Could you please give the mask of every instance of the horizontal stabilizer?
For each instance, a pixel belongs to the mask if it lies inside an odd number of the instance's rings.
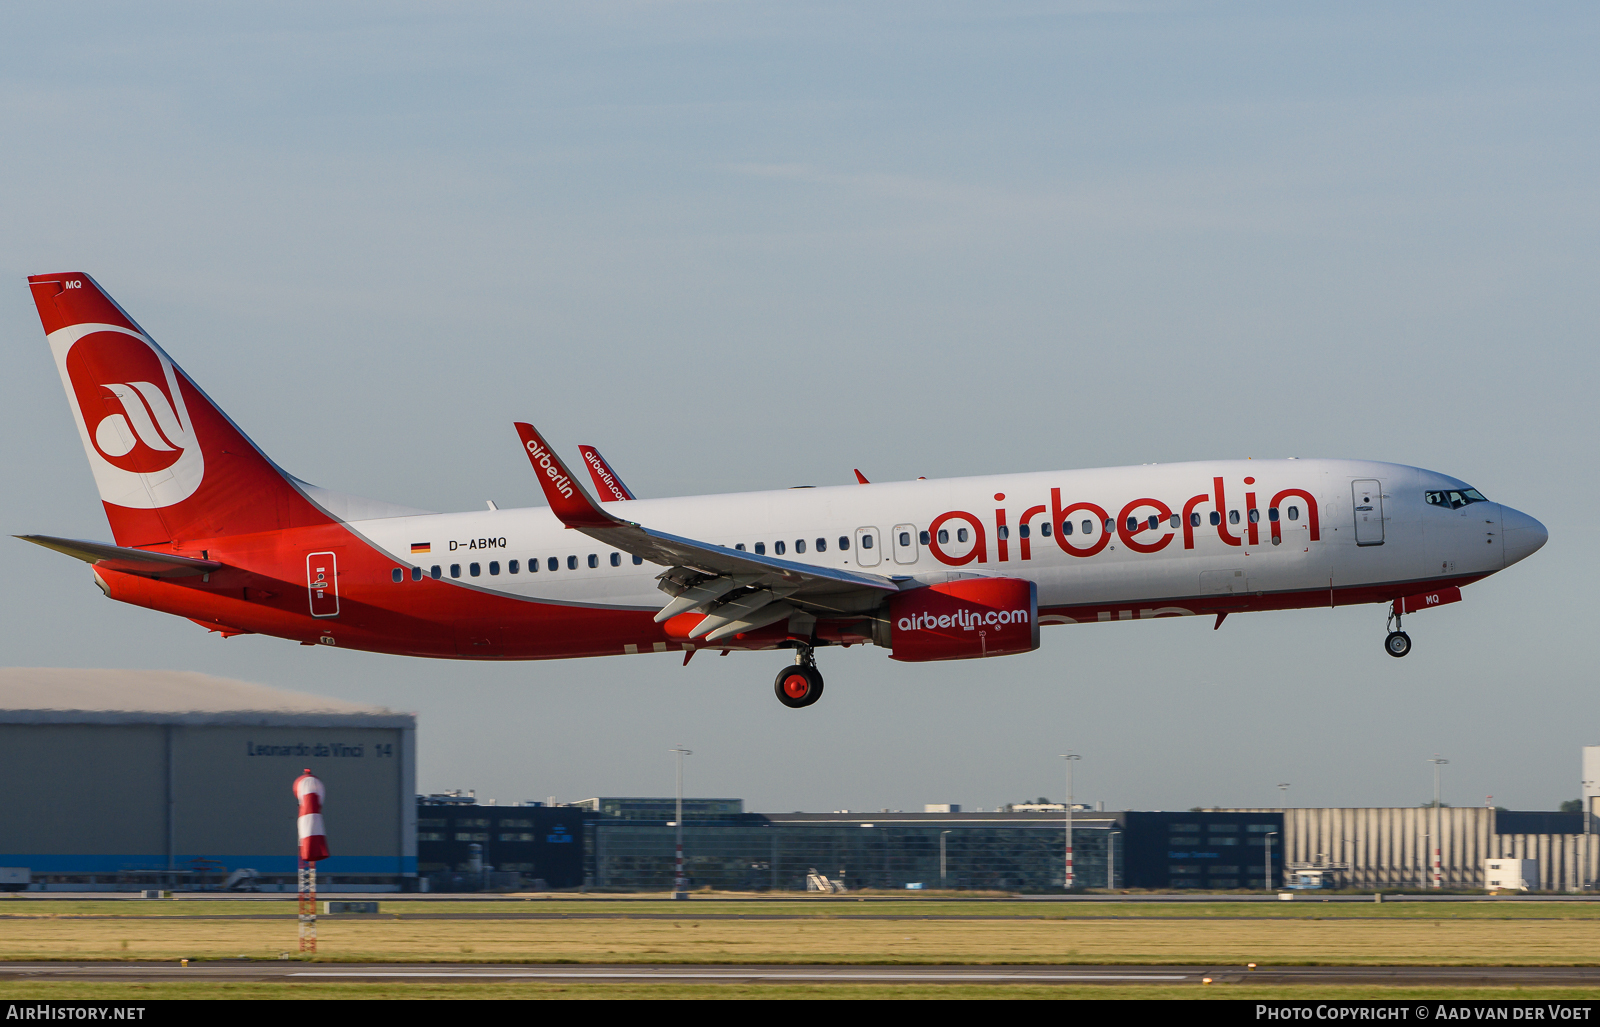
[[[59,538],[40,535],[19,535],[14,537],[54,550],[91,564],[103,565],[112,570],[152,577],[169,578],[201,575],[222,569],[225,565],[215,561],[118,546],[107,543]]]

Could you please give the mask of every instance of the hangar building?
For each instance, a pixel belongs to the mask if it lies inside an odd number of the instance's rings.
[[[292,890],[296,864],[296,808],[291,782],[307,767],[326,782],[330,859],[319,863],[319,875],[342,890],[394,890],[416,874],[415,715],[194,673],[163,671],[0,668],[0,773],[12,784],[8,816],[0,820],[0,866],[29,868],[35,886],[75,890],[214,885],[243,867]]]

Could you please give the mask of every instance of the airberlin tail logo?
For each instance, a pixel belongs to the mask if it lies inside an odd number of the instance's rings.
[[[119,506],[148,509],[169,506],[193,495],[203,478],[204,458],[186,410],[177,374],[167,357],[145,338],[129,330],[103,325],[79,325],[60,330],[51,339],[103,500]]]
[[[134,454],[140,447],[152,454],[163,454],[155,457],[156,466],[147,470],[157,470],[176,462],[190,444],[173,407],[157,384],[147,382],[105,383],[100,386],[111,393],[122,406],[122,412],[109,414],[101,420],[92,435],[97,449],[114,464],[129,470],[146,470],[124,463],[131,458],[138,463],[150,462],[144,453]]]

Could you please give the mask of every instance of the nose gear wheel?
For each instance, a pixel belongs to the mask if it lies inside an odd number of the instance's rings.
[[[1391,606],[1387,626],[1393,626],[1386,637],[1384,645],[1385,651],[1392,657],[1401,658],[1407,655],[1411,650],[1412,644],[1408,634],[1401,630],[1401,617],[1399,611],[1400,601],[1396,600]]]

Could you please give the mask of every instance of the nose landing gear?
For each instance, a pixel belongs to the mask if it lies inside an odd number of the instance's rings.
[[[822,676],[815,666],[812,647],[806,646],[800,648],[796,656],[795,665],[779,672],[775,681],[775,693],[781,704],[793,709],[803,708],[814,704],[822,695],[824,684]]]
[[[1390,656],[1398,658],[1406,656],[1411,650],[1412,644],[1408,634],[1401,630],[1401,618],[1397,603],[1391,604],[1390,613],[1385,626],[1393,625],[1387,634],[1384,645],[1385,650]]]

